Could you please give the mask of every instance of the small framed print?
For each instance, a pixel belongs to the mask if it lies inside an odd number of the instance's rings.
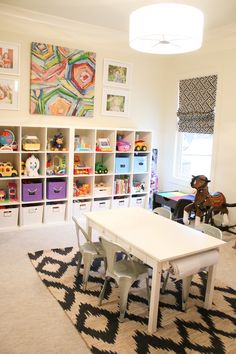
[[[5,42],[0,41],[0,74],[17,75],[19,75],[19,55],[20,45],[15,43],[11,43]]]
[[[102,114],[107,115],[114,116],[127,117],[129,112],[129,92],[125,90],[120,90],[114,89],[104,88],[103,93],[102,110]]]
[[[13,110],[18,110],[18,99],[19,85],[19,81],[18,79],[8,78],[1,76],[0,77],[0,109]]]
[[[121,62],[109,59],[104,59],[104,72],[103,81],[104,85],[123,88],[127,89],[130,88],[131,74],[131,64]]]

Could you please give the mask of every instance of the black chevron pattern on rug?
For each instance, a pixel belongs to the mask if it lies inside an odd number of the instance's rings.
[[[118,331],[119,325],[119,321],[118,319],[119,315],[118,311],[112,314],[108,311],[104,309],[92,306],[89,304],[81,304],[79,314],[77,315],[76,328],[80,331],[95,337],[104,341],[108,343],[115,343],[116,335]],[[104,330],[96,330],[86,325],[87,319],[91,316],[95,316],[98,318],[104,317],[106,323]]]
[[[206,273],[194,277],[191,288],[190,299],[191,305],[187,313],[181,312],[181,281],[174,282],[174,278],[170,277],[165,295],[161,296],[158,319],[158,331],[153,335],[148,334],[147,330],[148,318],[148,304],[145,291],[142,292],[142,284],[137,281],[129,296],[125,323],[119,323],[118,290],[111,281],[105,295],[103,306],[98,307],[98,298],[103,282],[103,265],[100,260],[95,261],[91,269],[88,286],[85,292],[82,287],[82,274],[77,275],[76,265],[78,258],[78,249],[67,247],[69,248],[29,253],[29,257],[31,261],[43,282],[59,303],[90,348],[91,352],[95,354],[127,354],[136,353],[141,354],[162,352],[183,354],[194,353],[225,354],[236,353],[236,290],[221,284],[216,284],[214,295],[214,302],[212,310],[206,310],[203,306],[206,282]]]

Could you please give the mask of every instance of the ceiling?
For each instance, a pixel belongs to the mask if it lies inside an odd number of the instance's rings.
[[[205,15],[205,30],[211,30],[231,24],[236,21],[236,0],[174,0],[170,1],[166,0],[65,0],[4,0],[0,0],[0,4],[5,4],[23,8],[29,10],[48,14],[68,19],[105,27],[116,30],[127,32],[128,28],[129,14],[134,10],[142,6],[155,3],[172,2],[191,5],[197,7],[203,11]]]

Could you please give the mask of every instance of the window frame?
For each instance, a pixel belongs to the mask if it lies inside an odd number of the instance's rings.
[[[174,156],[173,173],[174,177],[179,180],[185,181],[189,181],[190,178],[191,180],[192,173],[191,171],[189,176],[184,175],[182,172],[183,151],[183,141],[185,132],[179,132],[177,127],[175,142],[175,152]],[[209,171],[207,175],[208,178],[210,178],[212,172],[213,160],[213,152],[214,138],[214,134],[210,134],[208,135],[212,137],[211,146],[211,155],[207,154],[203,156],[209,156],[210,158],[210,164]],[[189,134],[201,135],[201,133],[186,133]],[[199,154],[195,154],[197,155],[192,155],[195,156],[202,156]],[[202,173],[205,174],[205,172]]]

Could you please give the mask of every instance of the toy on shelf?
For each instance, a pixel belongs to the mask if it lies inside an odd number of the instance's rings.
[[[40,150],[40,141],[38,137],[36,136],[25,135],[22,139],[22,149],[26,151],[36,151]]]
[[[25,175],[25,161],[21,161],[21,175]]]
[[[143,180],[143,182],[135,180],[133,180],[132,193],[143,193],[145,190],[145,183]]]
[[[98,174],[106,174],[108,173],[108,169],[107,169],[106,165],[101,162],[96,162],[95,167],[95,173]]]
[[[0,162],[0,177],[14,177],[18,176],[18,174],[17,170],[14,169],[12,163],[10,162]]]
[[[85,142],[83,137],[78,135],[76,135],[74,141],[74,150],[77,151],[91,151],[92,149],[91,144]]]
[[[0,150],[6,150],[15,151],[18,149],[17,144],[15,140],[15,136],[13,132],[11,130],[5,129],[0,133]]]
[[[10,182],[7,184],[8,192],[8,197],[9,201],[14,201],[12,202],[16,201],[17,192],[17,188],[16,183],[12,182]]]
[[[1,189],[0,190],[0,202],[1,202],[5,201],[6,197],[6,193],[5,190]]]
[[[51,145],[51,149],[49,150],[56,151],[66,151],[66,148],[64,146],[64,138],[62,133],[59,133],[55,135],[52,140]]]
[[[134,150],[137,151],[147,151],[147,145],[144,140],[136,140],[135,142],[135,146]]]
[[[56,155],[51,157],[49,156],[48,155],[46,174],[49,175],[65,175],[66,173],[66,158],[67,157],[63,156]]]
[[[74,175],[78,175],[85,174],[87,175],[91,173],[91,169],[88,165],[87,167],[83,161],[82,163],[79,156],[75,156],[74,159]]]
[[[32,156],[28,157],[25,163],[25,167],[24,174],[25,176],[34,177],[39,175],[38,171],[40,166],[40,162],[38,158],[37,159],[34,155],[30,155]]]
[[[128,141],[124,140],[124,139],[123,135],[118,134],[117,137],[116,150],[121,152],[125,152],[130,151],[131,147],[131,143]]]
[[[0,189],[0,202],[4,202],[4,204],[6,204],[10,202],[16,202],[17,200],[17,187],[16,183],[12,182],[8,182],[6,188],[4,189]]]
[[[90,192],[90,184],[86,183],[82,183],[78,181],[76,181],[75,183],[74,181],[73,188],[73,196],[76,197],[84,196],[88,196]]]
[[[48,138],[47,141],[47,147],[46,147],[48,151],[52,150],[53,142],[53,138]]]
[[[107,138],[100,138],[98,139],[97,140],[96,147],[96,151],[103,152],[112,152],[112,150],[109,139]]]

